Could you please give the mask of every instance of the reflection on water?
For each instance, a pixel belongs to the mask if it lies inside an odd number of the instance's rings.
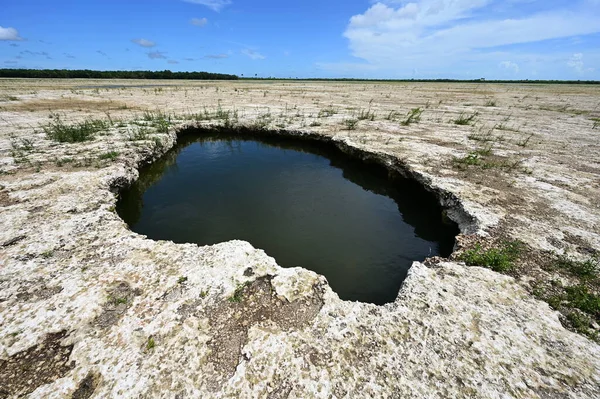
[[[253,246],[263,249],[283,267],[301,266],[325,275],[333,289],[343,299],[383,304],[394,300],[412,262],[436,255],[446,256],[451,253],[457,228],[444,223],[441,210],[433,197],[415,182],[397,178],[391,179],[384,168],[352,159],[330,146],[285,140],[256,140],[204,135],[185,138],[161,160],[143,169],[137,182],[121,195],[117,211],[133,230],[150,238],[195,243],[203,245],[238,239],[249,241]]]

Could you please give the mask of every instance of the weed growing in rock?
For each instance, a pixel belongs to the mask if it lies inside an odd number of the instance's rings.
[[[117,158],[119,154],[119,152],[114,151],[110,151],[99,155],[99,160],[113,160]]]
[[[408,112],[407,118],[403,121],[400,123],[404,126],[408,126],[412,123],[417,123],[419,122],[421,118],[422,110],[421,108],[415,108]]]
[[[559,268],[567,271],[574,276],[576,276],[585,279],[593,278],[597,276],[600,269],[600,261],[597,257],[592,257],[584,261],[580,261],[572,259],[565,255],[559,256],[554,264],[554,268]]]
[[[498,248],[494,248],[484,249],[478,244],[472,249],[466,251],[458,258],[470,266],[481,266],[486,267],[498,272],[506,272],[511,271],[514,267],[514,261],[517,260],[522,249],[522,243],[518,241],[507,241]]]
[[[236,303],[237,303],[241,302],[244,289],[250,283],[243,283],[245,284],[238,285],[234,292],[232,296],[228,298],[229,302]]]
[[[53,120],[49,124],[42,126],[42,128],[48,138],[55,141],[69,143],[82,142],[92,140],[97,132],[108,129],[109,125],[106,121],[95,119],[90,119],[71,125],[65,124],[58,115],[55,114],[51,116]]]
[[[346,119],[342,122],[345,126],[346,130],[355,130],[358,124],[358,119]]]
[[[324,117],[329,117],[334,115],[338,113],[337,109],[334,108],[333,105],[332,105],[320,110],[318,114],[318,116],[319,118]]]
[[[457,119],[453,120],[454,124],[459,125],[470,125],[478,114],[476,112],[469,116],[465,116],[467,115],[461,113],[460,115]]]
[[[370,110],[370,108],[366,110],[360,109],[357,118],[359,120],[367,120],[374,121],[376,116],[375,112]]]
[[[146,345],[146,349],[148,350],[152,350],[156,346],[154,338],[152,336],[148,338]]]

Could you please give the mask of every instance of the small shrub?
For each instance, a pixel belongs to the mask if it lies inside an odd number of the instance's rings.
[[[518,241],[511,241],[503,243],[500,248],[492,248],[485,250],[478,244],[472,249],[466,251],[458,258],[470,266],[481,266],[489,268],[497,272],[508,272],[514,268],[514,262],[518,257],[522,248],[522,243]]]
[[[498,102],[494,99],[491,99],[489,100],[485,103],[486,108],[487,107],[496,107],[497,103]]]

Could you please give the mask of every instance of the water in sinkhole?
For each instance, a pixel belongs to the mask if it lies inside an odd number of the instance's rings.
[[[277,138],[261,139],[212,133],[182,137],[177,146],[158,161],[142,169],[139,180],[121,193],[117,208],[118,212],[132,230],[152,239],[206,245],[237,239],[245,240],[275,258],[278,264],[284,267],[300,266],[324,275],[332,288],[343,299],[382,304],[394,301],[412,263],[436,255],[447,256],[452,252],[457,226],[445,220],[435,198],[415,181],[390,176],[385,168],[356,159],[327,144]]]

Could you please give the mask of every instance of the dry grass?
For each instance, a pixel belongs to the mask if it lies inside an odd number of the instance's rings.
[[[87,110],[99,111],[122,110],[135,108],[130,106],[123,102],[115,101],[106,101],[86,100],[64,97],[65,98],[49,99],[37,99],[30,101],[25,101],[4,106],[4,110],[17,111],[30,111],[28,112],[41,111],[70,110],[76,110],[80,111]]]

